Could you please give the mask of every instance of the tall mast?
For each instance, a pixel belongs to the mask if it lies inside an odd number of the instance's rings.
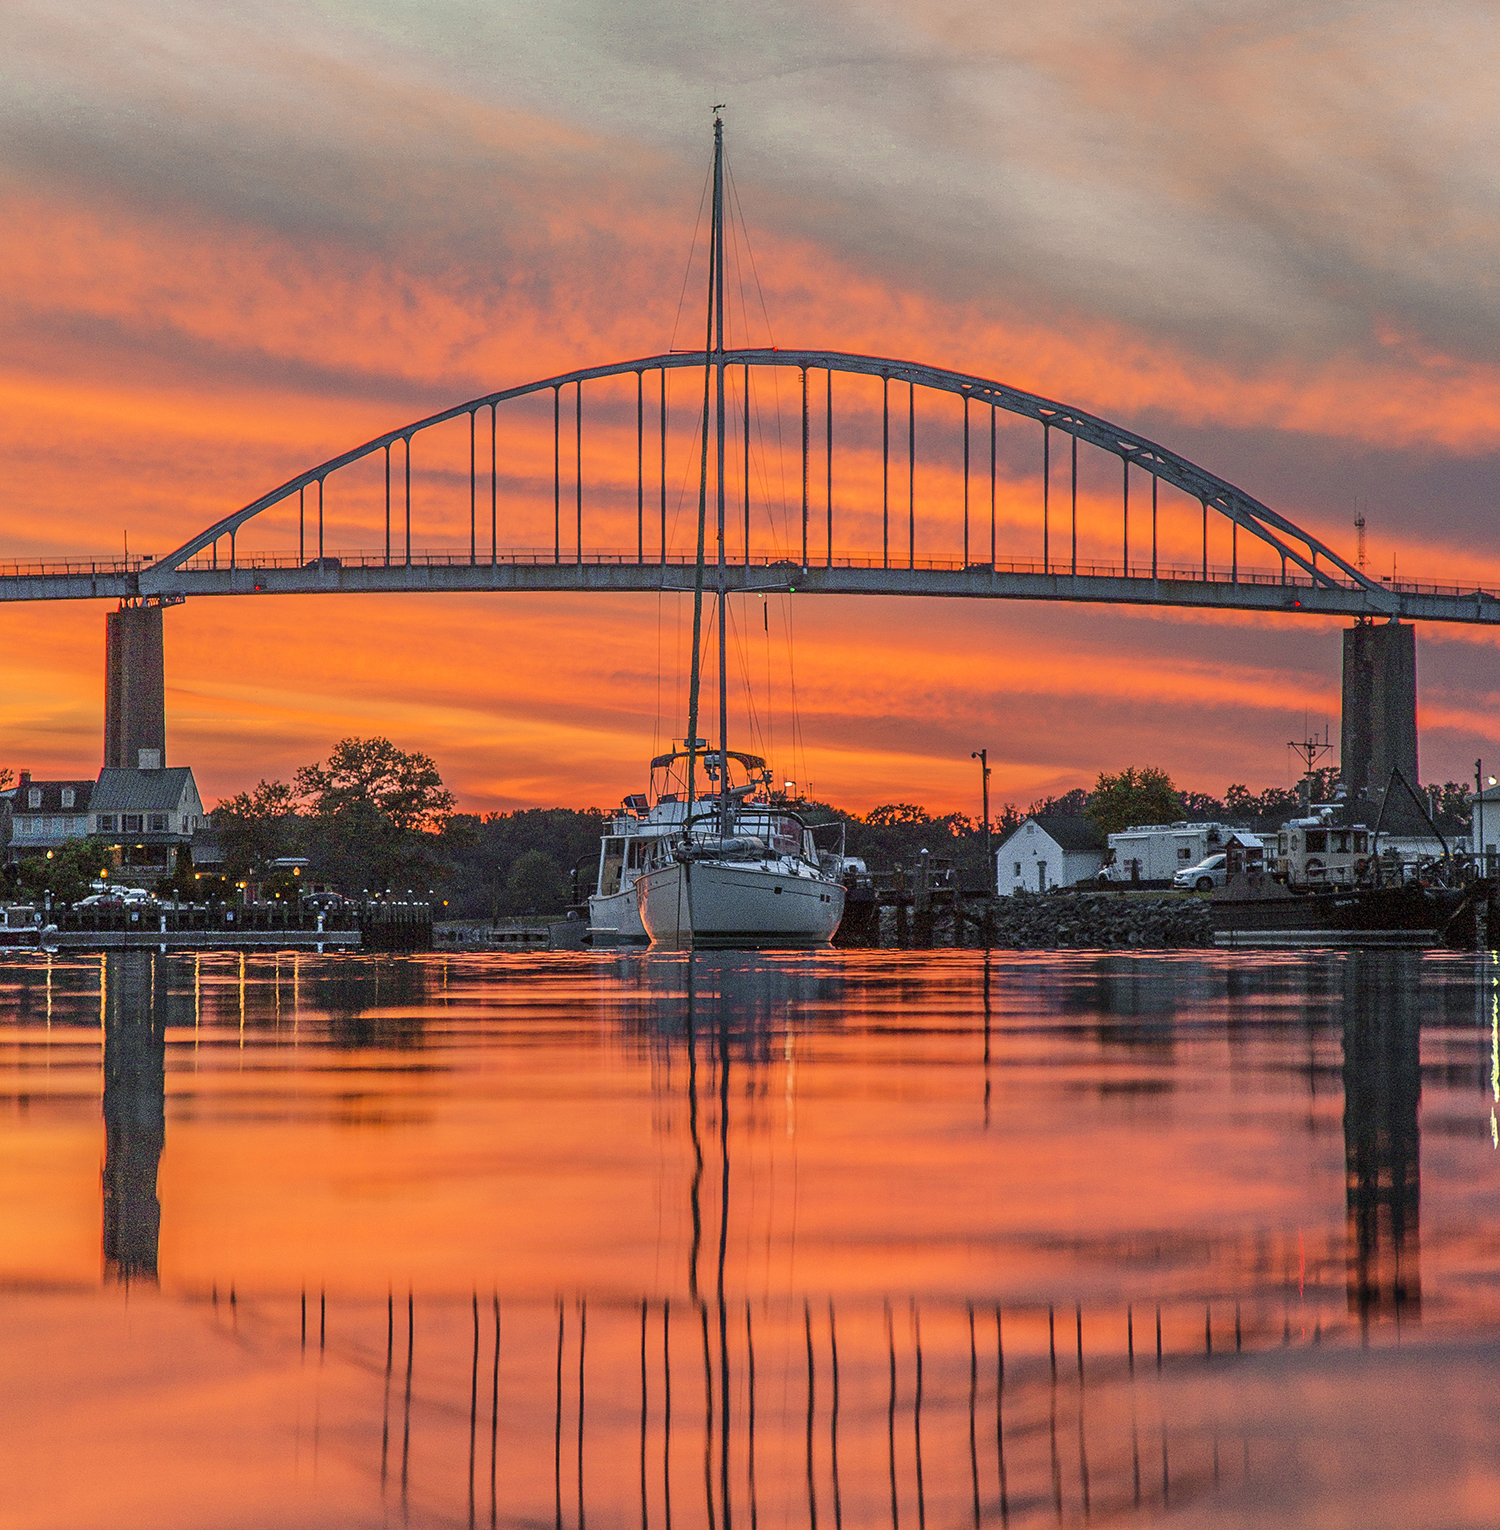
[[[722,150],[722,123],[715,107],[714,196],[710,241],[705,344],[704,398],[701,436],[700,481],[697,530],[687,749],[688,755],[687,798],[683,837],[689,837],[695,798],[695,767],[699,744],[697,733],[700,704],[702,610],[705,573],[705,541],[707,508],[708,450],[715,319],[715,299],[718,292]],[[720,461],[722,465],[722,395],[721,391]]]
[[[726,437],[724,335],[724,281],[725,253],[722,160],[722,123],[716,114],[715,123],[714,195],[713,218],[718,231],[714,245],[716,253],[714,274],[717,346],[716,376],[717,384],[716,446],[717,450],[717,612],[719,644],[720,835],[727,838],[729,831],[729,775],[727,741],[727,603],[725,457]]]

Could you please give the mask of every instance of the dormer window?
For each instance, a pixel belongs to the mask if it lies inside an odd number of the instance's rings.
[[[28,791],[28,806],[32,809],[40,809],[42,802],[42,793],[40,789],[33,787]]]
[[[61,806],[64,808],[70,808],[74,807],[76,798],[75,789],[71,788],[64,788],[61,792]]]

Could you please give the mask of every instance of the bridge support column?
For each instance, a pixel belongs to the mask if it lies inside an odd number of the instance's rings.
[[[165,736],[163,607],[155,604],[123,607],[106,615],[106,676],[104,760],[105,767],[158,768],[166,764]]]
[[[1362,622],[1343,633],[1341,773],[1350,800],[1365,797],[1378,801],[1396,767],[1414,789],[1418,782],[1415,628],[1412,624]]]

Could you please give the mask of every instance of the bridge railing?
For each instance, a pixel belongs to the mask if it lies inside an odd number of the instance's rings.
[[[738,560],[731,566],[773,569],[881,569],[931,571],[983,571],[1064,578],[1081,577],[1308,588],[1329,586],[1353,591],[1362,587],[1352,580],[1321,576],[1316,580],[1301,571],[1244,567],[1227,564],[1157,565],[1084,561],[1046,565],[1040,560],[1015,559],[964,563],[963,559],[919,558],[893,567],[879,555],[872,553],[818,558],[805,565],[794,559],[759,556]],[[328,548],[322,562],[346,568],[377,569],[412,567],[488,567],[494,565],[555,566],[552,548],[500,548],[476,559],[459,550],[414,550],[409,557],[387,559],[382,551]],[[566,559],[560,566],[628,566],[692,568],[695,560],[685,553],[669,551],[664,561],[659,555],[641,558],[635,549],[585,549],[581,558]],[[1391,580],[1383,576],[1381,586],[1395,593],[1455,596],[1481,595],[1500,600],[1500,589]],[[317,568],[318,560],[278,554],[240,555],[234,567],[243,570]],[[184,572],[228,571],[228,560],[200,556],[180,565]]]
[[[1039,559],[996,560],[994,564],[948,558],[919,558],[896,565],[893,571],[982,572],[993,568],[995,573],[1201,584],[1361,589],[1354,581],[1320,573],[1318,579],[1291,567],[1285,571],[1230,564],[1128,564],[1087,561],[1045,564]],[[476,558],[461,550],[418,549],[394,559],[367,549],[327,548],[322,559],[325,570],[431,568],[558,565],[551,547],[495,548]],[[152,556],[17,560],[0,563],[0,579],[47,579],[89,577],[130,577],[155,566]],[[316,573],[320,561],[291,554],[239,552],[234,560],[203,553],[179,564],[179,572],[193,574],[304,569]],[[695,560],[679,550],[643,557],[638,549],[597,548],[563,561],[561,567],[593,566],[691,568]],[[794,559],[760,556],[736,560],[735,568],[792,569],[891,569],[887,559],[871,553],[818,558],[805,565]],[[1382,575],[1380,585],[1391,594],[1500,599],[1500,589],[1390,579]]]

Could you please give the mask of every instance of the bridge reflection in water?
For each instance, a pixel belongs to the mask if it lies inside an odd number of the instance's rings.
[[[1157,1300],[1140,1270],[1183,1263],[1184,1249],[1129,1241],[1110,1252],[1126,1295],[998,1302],[986,1291],[963,1297],[737,1291],[727,1263],[736,1182],[733,1149],[743,1066],[769,1054],[768,1013],[796,1002],[809,1011],[838,1001],[841,983],[829,975],[625,963],[617,975],[655,991],[644,1040],[670,1056],[690,1138],[691,1241],[679,1296],[596,1289],[540,1301],[523,1293],[391,1291],[383,1300],[324,1290],[257,1294],[223,1281],[200,1299],[268,1362],[316,1368],[321,1428],[354,1467],[410,1513],[475,1522],[696,1524],[844,1525],[1069,1522],[1145,1505],[1163,1509],[1244,1478],[1253,1466],[1248,1437],[1218,1426],[1168,1381],[1215,1376],[1252,1353],[1314,1344],[1420,1314],[1420,1002],[1405,953],[1351,953],[1338,966],[1348,1217],[1344,1235],[1264,1234],[1216,1241],[1211,1286],[1170,1276]],[[156,1279],[160,1220],[155,1177],[165,1141],[168,1028],[202,1026],[203,986],[163,959],[130,952],[101,958],[99,1001],[104,1033],[103,1259],[111,1279]],[[346,1046],[401,1039],[400,1011],[429,1001],[440,964],[352,962],[321,967],[317,1002]],[[1127,960],[1061,974],[1053,1001],[1108,1027],[1115,1045],[1175,1046],[1172,992]],[[239,957],[238,981],[213,989],[218,1020],[237,1001],[241,1028],[267,998]],[[985,1109],[988,1122],[992,1012],[990,958],[983,971]],[[1317,1272],[1347,1270],[1342,1314]],[[287,961],[293,1002],[302,966]],[[272,1003],[283,1002],[279,964]]]

